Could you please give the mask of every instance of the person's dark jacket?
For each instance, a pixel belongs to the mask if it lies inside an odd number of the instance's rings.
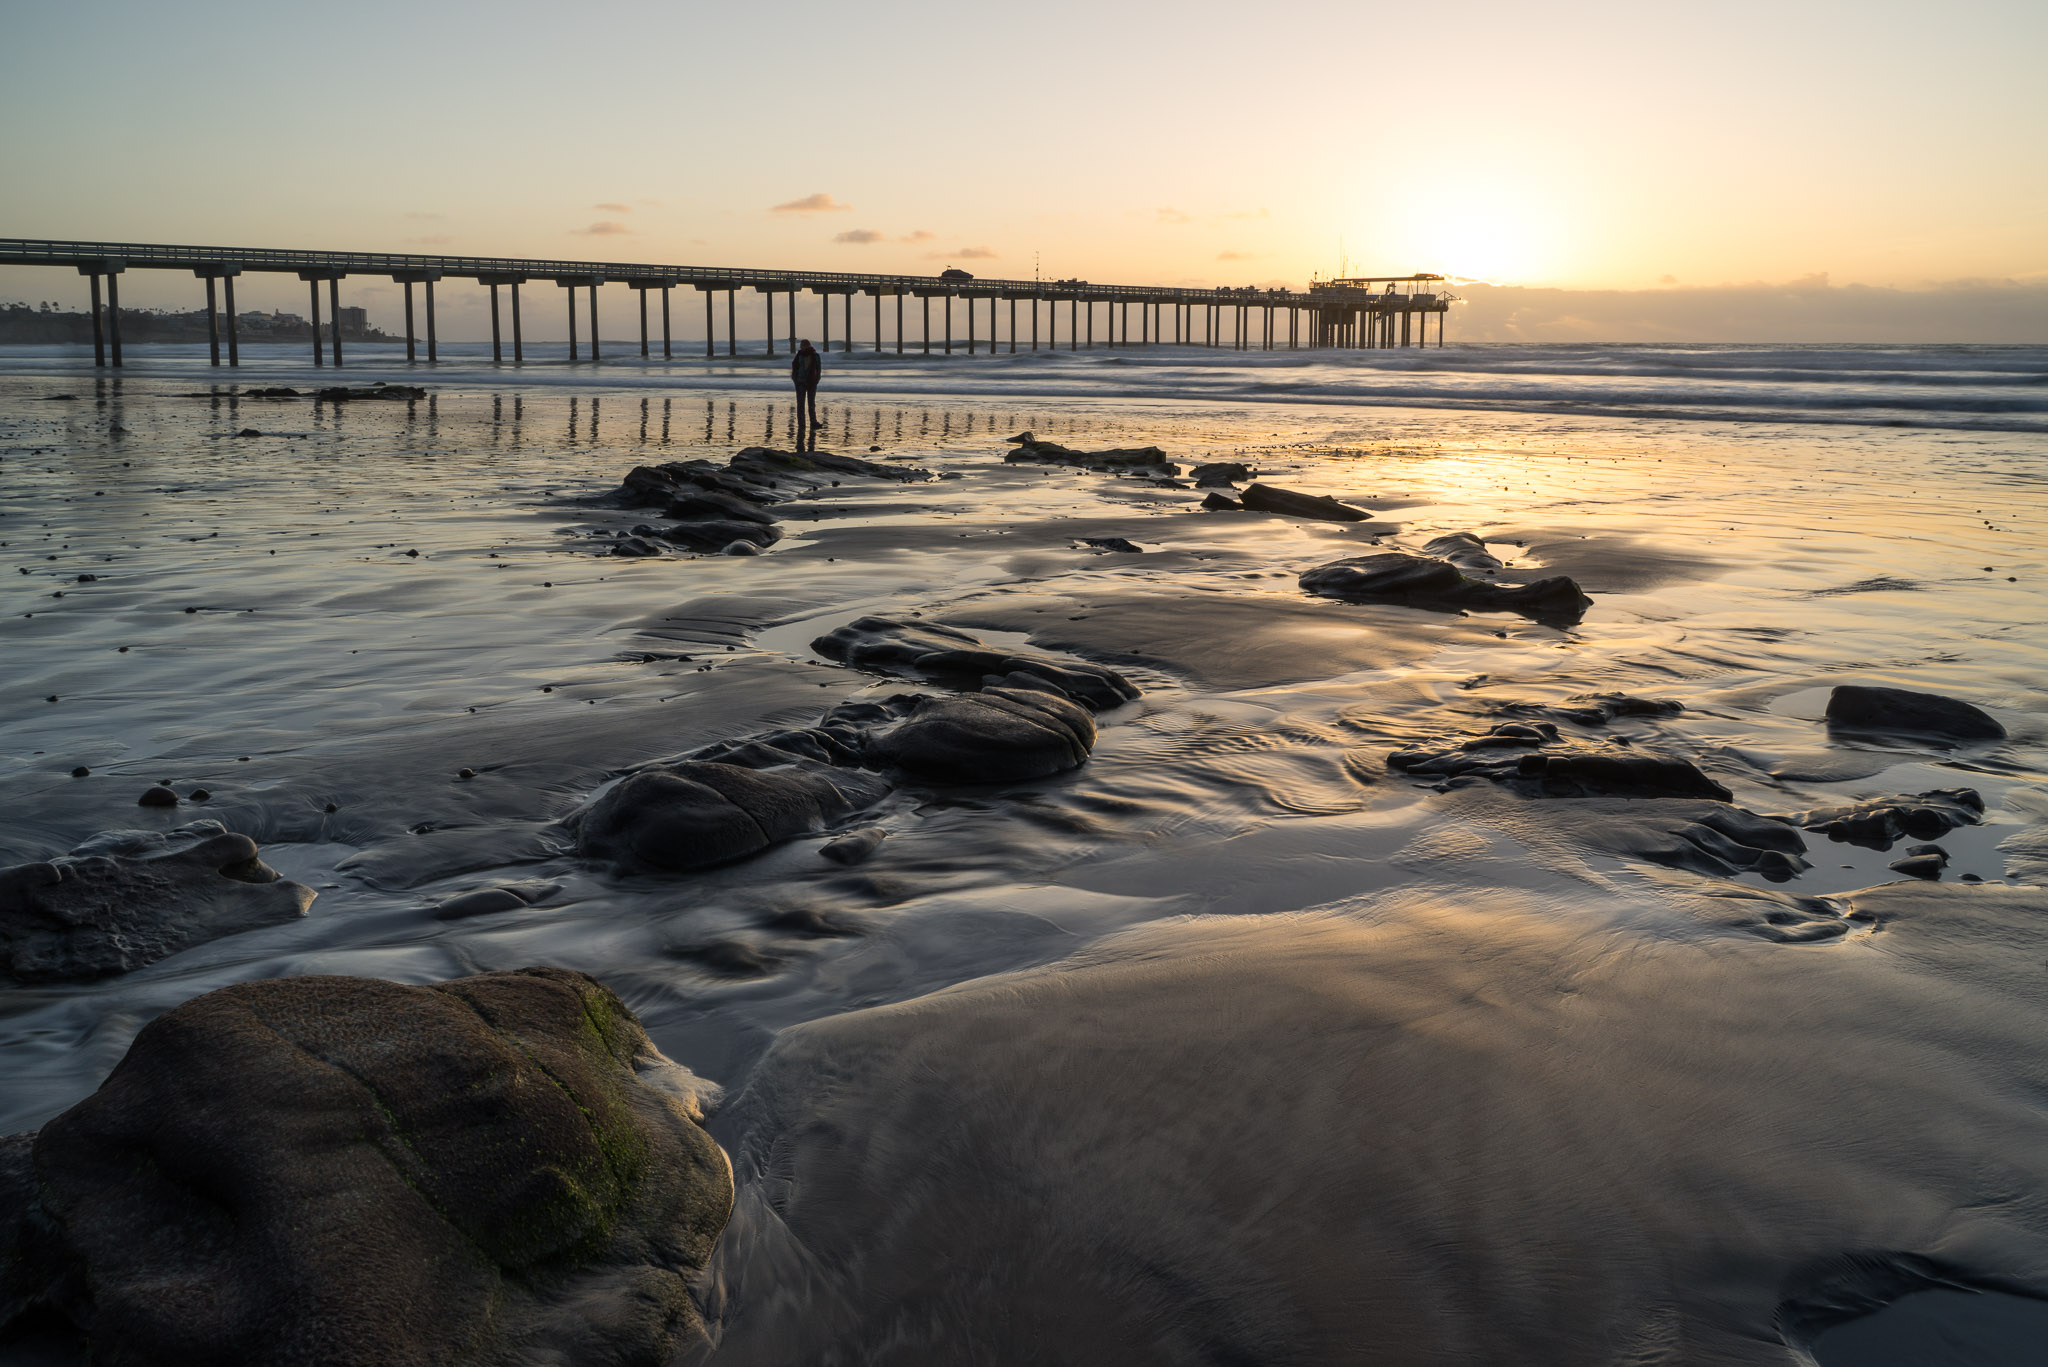
[[[791,370],[792,382],[800,389],[816,388],[821,378],[822,362],[819,354],[814,348],[804,347],[798,351],[793,360]]]

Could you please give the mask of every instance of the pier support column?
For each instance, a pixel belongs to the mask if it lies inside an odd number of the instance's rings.
[[[1039,329],[1039,300],[1034,296],[1031,302],[1031,350],[1035,353],[1039,348],[1040,344]]]
[[[921,296],[921,301],[923,317],[922,330],[922,350],[924,355],[930,355],[930,339],[931,335],[929,310],[930,296]]]
[[[821,340],[822,344],[820,351],[824,354],[829,354],[831,350],[830,341],[830,294],[820,293],[821,309]]]
[[[109,270],[106,275],[108,298],[108,336],[110,364],[113,368],[123,368],[122,336],[118,297],[118,270]]]
[[[573,362],[579,360],[578,328],[575,301],[575,284],[564,283],[569,333],[569,359]]]
[[[1017,347],[1016,300],[1013,295],[1009,301],[1009,354],[1016,354]]]
[[[950,355],[952,351],[953,335],[952,327],[953,323],[951,305],[953,296],[949,294],[944,296],[943,307],[944,337],[944,351],[946,355]]]
[[[586,288],[590,327],[590,349],[593,362],[601,360],[597,289],[600,282],[594,279]]]
[[[842,318],[844,338],[842,350],[847,354],[852,354],[854,347],[853,331],[851,321],[851,303],[852,291],[842,294]]]
[[[737,357],[736,302],[737,288],[727,290],[728,298],[728,357]]]
[[[437,363],[438,358],[437,339],[437,322],[435,300],[434,279],[430,278],[424,282],[424,298],[427,332],[428,360],[430,364]]]
[[[325,365],[321,330],[320,307],[318,284],[316,280],[309,280],[311,323],[313,338],[313,354],[315,367],[321,367]]]
[[[1070,301],[1070,351],[1078,349],[1080,332],[1079,301],[1077,297]]]
[[[896,354],[900,355],[904,354],[904,345],[903,326],[904,322],[903,297],[900,291],[896,297]]]
[[[973,296],[969,295],[965,299],[967,315],[967,349],[970,356],[976,353],[976,339],[975,322],[976,308]]]
[[[664,346],[664,360],[672,359],[672,341],[670,311],[670,287],[665,285],[661,288],[662,326]]]
[[[408,363],[415,363],[416,356],[413,286],[410,280],[403,282],[406,355]]]
[[[796,303],[797,299],[797,291],[793,290],[788,293],[787,309],[788,335],[787,341],[790,353],[794,355],[797,343]]]
[[[874,308],[874,350],[877,355],[883,354],[884,343],[883,338],[882,295],[878,292],[872,296]]]
[[[213,276],[205,276],[210,365],[217,367],[221,364],[220,355],[220,342],[215,281]]]
[[[1093,344],[1094,301],[1091,299],[1089,308],[1086,312],[1086,346],[1092,350]]]
[[[772,358],[776,354],[773,335],[775,326],[774,311],[774,292],[764,292],[764,299],[766,306],[766,331],[767,335],[766,348],[766,354]]]
[[[228,351],[228,363],[231,368],[238,368],[239,363],[238,344],[238,323],[234,292],[234,273],[227,273],[222,278],[227,329]]]
[[[520,281],[514,280],[509,285],[513,334],[514,360],[515,365],[523,364],[523,338],[522,334],[519,287]]]
[[[647,310],[647,289],[637,288],[640,335],[640,353],[644,359],[650,357],[650,346]]]
[[[106,367],[106,354],[99,273],[87,272],[89,282],[94,351],[94,364],[96,368]]]
[[[715,357],[715,324],[713,306],[714,292],[708,289],[703,291],[704,295],[706,324],[705,353],[707,358]]]
[[[490,294],[490,304],[493,365],[502,364],[499,286],[493,283],[488,286]]]

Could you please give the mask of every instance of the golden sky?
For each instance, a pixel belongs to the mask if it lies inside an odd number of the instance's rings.
[[[300,7],[272,3],[3,0],[7,41],[0,45],[0,234],[917,272],[957,265],[984,275],[1192,284],[1303,283],[1314,273],[1428,270],[1510,284],[1631,289],[1799,279],[1912,287],[1967,278],[2048,279],[2048,7],[2037,0],[1565,3],[1064,3],[995,7],[909,3],[366,3]]]

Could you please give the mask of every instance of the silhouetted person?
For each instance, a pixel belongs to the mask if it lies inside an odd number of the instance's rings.
[[[815,445],[818,420],[816,412],[816,393],[821,378],[822,360],[808,339],[802,339],[792,362],[791,379],[796,391],[796,405],[799,443],[801,447],[808,420],[812,444]]]

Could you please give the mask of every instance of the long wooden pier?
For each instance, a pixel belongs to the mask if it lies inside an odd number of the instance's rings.
[[[574,261],[0,238],[0,263],[73,268],[90,279],[95,366],[123,366],[118,294],[120,277],[130,269],[188,271],[204,281],[212,363],[233,365],[240,364],[233,282],[245,272],[295,274],[309,286],[314,365],[342,365],[341,282],[354,275],[387,278],[403,284],[407,361],[438,361],[434,285],[444,280],[471,280],[489,289],[493,363],[507,361],[500,288],[509,290],[510,363],[525,362],[520,285],[548,281],[566,291],[569,360],[580,360],[577,289],[586,291],[590,361],[600,358],[598,286],[617,282],[638,292],[640,356],[652,355],[648,295],[658,294],[661,356],[672,357],[671,290],[690,289],[703,293],[706,356],[717,355],[717,295],[724,294],[725,353],[740,355],[738,293],[758,293],[765,312],[765,355],[776,355],[778,297],[786,303],[786,345],[796,346],[798,294],[817,296],[822,349],[831,351],[833,300],[840,300],[842,352],[853,350],[853,296],[872,296],[875,352],[884,352],[884,300],[894,299],[894,353],[906,353],[905,298],[918,299],[920,353],[955,352],[954,300],[965,303],[965,353],[1031,350],[1045,348],[1061,348],[1060,305],[1067,305],[1065,348],[1095,347],[1097,308],[1105,312],[1102,346],[1116,347],[1172,345],[1251,350],[1428,346],[1432,317],[1439,348],[1452,295],[1442,292],[1443,276],[1350,277],[1313,284],[1303,291],[1248,288],[1193,289],[1085,282],[976,279],[954,271],[938,277]],[[425,335],[416,333],[414,285],[423,286]],[[322,343],[321,284],[326,284],[332,337]],[[933,338],[932,300],[941,300],[942,334]],[[1018,304],[1028,304],[1027,332],[1020,332]],[[986,331],[977,335],[981,303],[987,301]],[[1008,303],[1007,338],[999,336],[1003,303]],[[1135,304],[1140,320],[1134,342],[1130,314]]]

